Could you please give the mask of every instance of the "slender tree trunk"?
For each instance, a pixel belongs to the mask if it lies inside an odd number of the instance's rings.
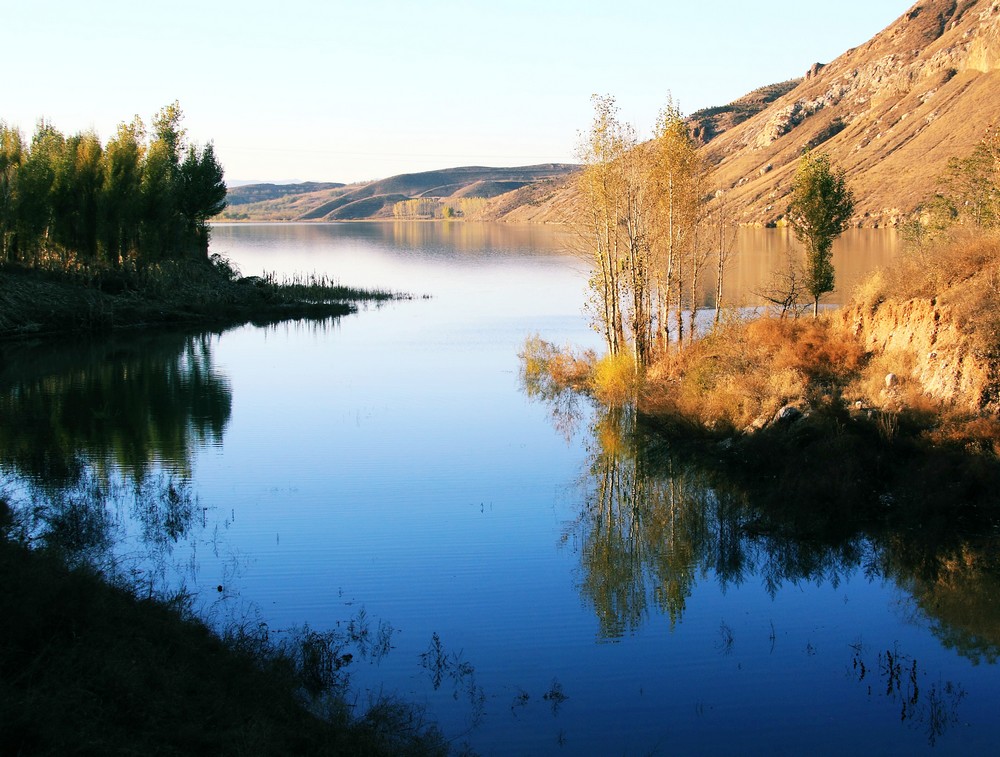
[[[679,257],[676,264],[676,280],[675,291],[676,295],[675,308],[675,322],[677,338],[677,346],[679,351],[683,346],[684,336],[683,313],[683,297],[684,265],[683,255]]]
[[[719,325],[723,304],[723,288],[725,272],[726,254],[725,231],[724,218],[721,218],[719,226],[719,232],[716,275],[715,309],[714,324]]]

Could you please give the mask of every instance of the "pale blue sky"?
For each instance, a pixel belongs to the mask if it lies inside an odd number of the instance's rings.
[[[589,125],[591,93],[615,95],[623,117],[647,135],[669,92],[685,113],[730,101],[759,86],[799,76],[815,61],[826,62],[870,37],[908,10],[909,0],[841,0],[835,4],[796,0],[723,0],[695,2],[668,0],[576,0],[498,0],[488,3],[452,0],[282,1],[176,0],[154,3],[143,0],[0,0],[7,75],[0,86],[0,119],[30,135],[39,116],[49,119],[66,134],[93,127],[105,141],[120,123],[138,113],[147,122],[162,105],[179,99],[191,140],[213,140],[228,179],[353,181],[457,165],[512,165],[573,161],[578,131]]]

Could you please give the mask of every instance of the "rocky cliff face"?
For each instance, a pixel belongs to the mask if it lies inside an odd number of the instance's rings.
[[[969,335],[963,331],[951,308],[935,298],[880,303],[876,307],[857,305],[843,309],[839,314],[843,326],[860,340],[869,352],[898,357],[898,364],[908,375],[900,377],[914,383],[926,395],[949,406],[964,410],[996,412],[1000,409],[1000,380],[995,363],[982,354]]]
[[[692,136],[699,144],[703,145],[747,120],[765,109],[776,100],[791,91],[801,83],[801,78],[762,87],[724,106],[703,109],[692,114],[688,119]]]
[[[850,50],[829,64],[812,66],[801,84],[754,117],[723,134],[705,148],[706,157],[715,168],[713,183],[741,207],[743,222],[763,224],[777,223],[783,217],[795,164],[804,146],[823,150],[845,171],[858,199],[858,222],[870,226],[898,223],[933,193],[935,182],[952,156],[966,156],[983,136],[988,125],[1000,116],[1000,3],[995,0],[922,0],[893,24],[863,46]]]

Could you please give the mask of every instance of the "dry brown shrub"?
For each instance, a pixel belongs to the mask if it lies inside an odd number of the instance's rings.
[[[989,270],[995,270],[1000,260],[1000,233],[957,227],[945,236],[936,239],[930,244],[911,247],[900,254],[893,263],[879,274],[884,280],[886,292],[893,298],[903,300],[916,297],[937,296]]]
[[[561,348],[534,335],[526,339],[519,354],[522,365],[522,372],[526,381],[537,383],[541,381],[551,382],[555,388],[582,388],[587,382],[596,358],[592,351],[577,352],[568,347]]]
[[[892,351],[872,355],[863,369],[845,389],[844,396],[851,403],[859,401],[865,406],[897,411],[906,408],[925,410],[933,403],[925,395],[920,383],[911,378],[915,363],[915,355],[906,351]],[[887,386],[886,379],[890,374],[896,376],[892,387]]]
[[[927,438],[936,445],[961,446],[965,451],[975,454],[985,454],[1000,456],[1000,419],[995,417],[975,416],[945,415],[937,425],[926,433]]]
[[[1000,232],[958,227],[928,243],[911,247],[900,254],[891,265],[871,277],[856,289],[852,303],[873,312],[882,302],[889,300],[903,301],[920,298],[935,299],[949,306],[954,324],[971,337],[977,350],[987,353],[1000,352]]]
[[[748,324],[749,341],[771,358],[767,361],[771,369],[777,371],[788,369],[804,373],[812,381],[827,381],[859,370],[865,358],[864,350],[856,340],[841,330],[832,328],[826,319],[803,319],[795,320],[763,318]]]
[[[884,270],[878,269],[856,286],[852,293],[851,304],[859,306],[864,313],[872,313],[889,297],[891,290]]]

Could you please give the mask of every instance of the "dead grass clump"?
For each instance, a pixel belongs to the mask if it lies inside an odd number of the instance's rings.
[[[856,286],[852,294],[851,302],[859,307],[864,313],[871,314],[889,297],[891,290],[885,273],[882,269],[878,269]]]
[[[931,403],[919,383],[911,378],[915,365],[915,356],[909,351],[890,351],[872,355],[868,362],[856,377],[844,390],[844,395],[848,402],[861,402],[864,406],[898,411],[904,408],[922,409]]]
[[[925,437],[934,445],[961,449],[965,452],[976,455],[983,454],[1000,457],[1000,419],[990,416],[963,416],[955,414],[941,416],[939,423],[925,433]]]
[[[748,340],[768,356],[771,369],[779,371],[787,369],[802,372],[810,382],[831,382],[859,370],[865,359],[864,349],[854,338],[840,330],[832,329],[827,319],[809,319],[785,320],[769,318],[762,318],[748,324]]]
[[[1000,233],[978,230],[958,229],[933,244],[914,247],[903,254],[881,274],[887,298],[902,300],[924,297],[938,298],[952,307],[957,324],[966,332],[973,335],[983,348],[995,347],[1000,341],[1000,316],[996,315],[1000,300]],[[867,282],[855,300],[863,296],[863,290],[875,285]]]
[[[650,371],[644,398],[644,408],[651,412],[681,414],[703,425],[721,430],[746,428],[758,419],[770,419],[783,405],[803,401],[814,403],[827,402],[838,396],[842,386],[859,371],[864,359],[863,350],[850,336],[830,328],[826,320],[810,319],[794,320],[765,317],[750,321],[725,324],[704,338],[665,358]]]

